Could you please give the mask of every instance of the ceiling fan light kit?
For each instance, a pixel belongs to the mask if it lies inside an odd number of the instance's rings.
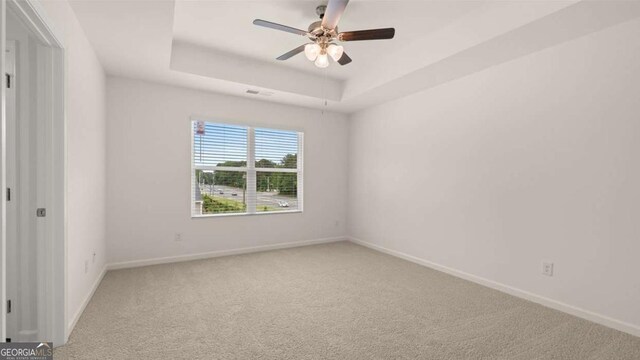
[[[320,57],[324,55],[329,55],[333,60],[337,62],[342,56],[344,52],[343,46],[331,43],[329,44],[324,44],[310,43],[305,45],[304,53],[307,59],[311,61],[316,61]],[[321,66],[317,64],[320,67],[327,67],[325,66]]]
[[[337,62],[342,56],[344,54],[344,50],[343,46],[334,44],[332,43],[327,46],[327,53],[331,56],[333,60]]]
[[[279,60],[286,60],[302,52],[303,52],[308,60],[313,61],[316,66],[320,68],[325,68],[329,66],[329,57],[341,65],[349,64],[352,60],[344,51],[343,47],[335,42],[339,42],[388,39],[392,39],[395,34],[395,28],[388,28],[354,31],[339,33],[337,25],[348,3],[348,0],[329,0],[328,5],[321,5],[316,8],[316,14],[318,14],[321,20],[312,23],[306,31],[283,25],[259,19],[254,20],[253,24],[308,37],[312,42],[298,47],[284,54],[277,58]]]
[[[314,43],[310,43],[305,45],[304,52],[308,60],[312,61],[316,60],[316,59],[320,53],[321,48],[319,44]]]
[[[328,57],[326,53],[321,53],[316,59],[314,62],[315,65],[320,68],[325,68],[329,66],[329,62]]]

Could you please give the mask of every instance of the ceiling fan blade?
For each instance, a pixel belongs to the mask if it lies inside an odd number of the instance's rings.
[[[259,19],[255,19],[252,24],[256,25],[261,26],[273,29],[287,32],[303,36],[307,36],[308,32],[306,31],[287,26],[267,21]]]
[[[325,13],[322,20],[322,27],[329,30],[335,29],[340,19],[344,12],[349,0],[329,0]]]
[[[343,54],[339,60],[338,61],[339,64],[343,66],[348,64],[352,62],[352,60],[347,54],[343,52]]]
[[[395,28],[383,28],[381,29],[376,29],[355,31],[345,32],[340,33],[338,37],[339,41],[354,41],[371,40],[392,39],[395,34]]]
[[[306,43],[278,57],[277,60],[286,60],[304,51]]]

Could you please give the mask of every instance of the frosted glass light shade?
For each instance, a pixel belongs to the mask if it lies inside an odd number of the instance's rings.
[[[334,44],[330,44],[327,48],[327,53],[331,56],[333,60],[337,62],[342,56],[344,52],[343,46],[338,45]]]
[[[315,62],[315,65],[320,68],[326,68],[329,64],[328,58],[327,54],[321,54],[316,58]]]
[[[312,44],[306,44],[304,50],[305,56],[306,56],[308,60],[312,61],[316,60],[316,59],[320,53],[321,49],[320,45],[314,43]]]

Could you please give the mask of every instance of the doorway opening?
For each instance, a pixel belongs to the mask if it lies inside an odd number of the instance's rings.
[[[64,55],[62,47],[37,8],[29,1],[6,1],[5,18],[4,74],[5,78],[4,155],[2,166],[6,187],[3,199],[5,225],[2,231],[6,249],[2,258],[5,265],[4,335],[1,340],[15,342],[54,342],[55,347],[67,341],[65,297],[65,209],[64,88]]]

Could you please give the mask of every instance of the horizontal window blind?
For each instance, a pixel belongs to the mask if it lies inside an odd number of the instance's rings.
[[[247,214],[292,211],[302,211],[302,153],[303,133],[295,131],[247,127],[198,121],[193,121],[191,125],[193,137],[192,156],[192,182],[191,200],[192,216],[210,216],[228,214]]]
[[[194,122],[193,126],[194,130],[193,155],[194,165],[202,167],[210,166],[241,167],[246,167],[247,151],[247,140],[248,128],[239,126],[219,124]]]

